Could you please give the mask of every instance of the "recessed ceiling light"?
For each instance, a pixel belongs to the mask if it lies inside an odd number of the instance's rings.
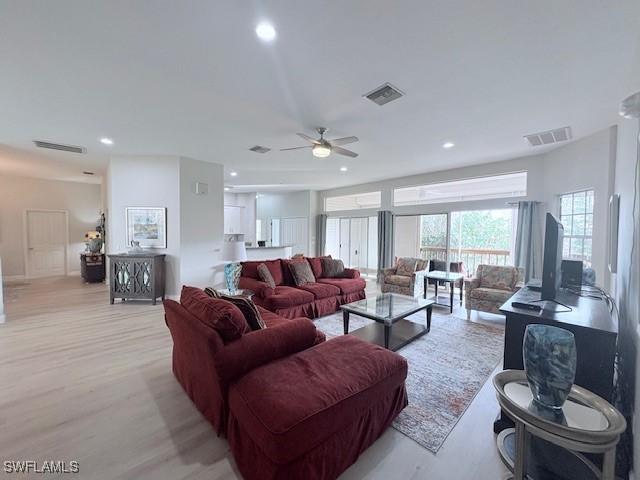
[[[225,185],[224,190],[225,191],[230,191],[230,187],[226,187]]]
[[[341,173],[342,172],[344,172],[348,171],[348,168],[344,166],[340,168]]]
[[[277,34],[275,29],[273,25],[269,23],[265,22],[261,22],[256,26],[255,30],[256,34],[261,40],[269,42],[274,40]]]
[[[442,147],[446,149],[449,149],[455,146],[456,145],[452,142],[447,142],[443,144]]]
[[[113,140],[109,138],[105,137],[104,137],[100,139],[100,142],[106,145],[113,145]]]
[[[230,171],[230,176],[235,177],[239,174],[238,173],[234,171],[232,171],[231,173]]]

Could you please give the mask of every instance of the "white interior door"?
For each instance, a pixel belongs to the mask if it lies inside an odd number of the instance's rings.
[[[339,253],[339,257],[343,262],[346,267],[350,265],[350,218],[340,218],[340,233],[339,231],[340,238]]]
[[[339,229],[340,219],[336,218],[327,218],[326,234],[326,238],[324,252],[325,255],[330,255],[334,258],[340,258],[340,234]]]
[[[304,217],[297,218],[283,218],[281,223],[282,231],[282,236],[281,240],[283,245],[292,245],[292,254],[308,254],[308,219]]]
[[[367,218],[351,218],[350,235],[350,262],[349,266],[353,268],[360,269],[366,268],[367,262]]]
[[[66,275],[67,220],[65,212],[46,211],[27,211],[26,216],[27,232],[27,276],[31,278],[61,275]]]

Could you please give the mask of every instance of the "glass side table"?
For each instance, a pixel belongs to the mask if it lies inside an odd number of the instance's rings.
[[[513,474],[513,480],[552,478],[565,478],[614,480],[616,446],[626,427],[626,420],[615,408],[602,398],[581,387],[574,385],[559,417],[551,418],[538,410],[531,403],[533,398],[526,379],[525,372],[520,370],[505,370],[495,375],[493,381],[500,407],[515,422],[515,429],[506,429],[499,434],[497,442],[501,459]],[[583,454],[603,454],[602,470]]]

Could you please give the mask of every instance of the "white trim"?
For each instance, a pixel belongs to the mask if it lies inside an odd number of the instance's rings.
[[[6,323],[5,322],[6,318],[6,315],[4,314],[0,314],[0,324]]]
[[[59,213],[63,213],[65,217],[65,252],[64,271],[64,275],[68,275],[69,269],[69,214],[67,210],[49,209],[28,208],[23,211],[23,255],[25,272],[24,277],[25,281],[31,279],[29,272],[28,239],[28,230],[27,217],[29,212],[40,212]]]
[[[25,275],[3,275],[2,280],[4,282],[21,282],[26,280]]]
[[[79,276],[81,275],[81,271],[79,270],[75,270],[77,271],[71,271],[67,272],[66,276]]]

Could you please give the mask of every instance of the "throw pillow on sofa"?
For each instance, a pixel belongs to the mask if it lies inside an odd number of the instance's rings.
[[[240,310],[251,331],[260,330],[267,327],[266,325],[253,301],[247,297],[224,295],[214,289],[208,287],[203,291],[211,297],[223,300],[231,303]]]
[[[204,324],[218,332],[224,343],[228,343],[239,338],[245,333],[250,331],[249,326],[241,310],[231,303],[221,299],[213,298],[206,294],[203,290],[193,287],[183,286],[181,294],[180,301],[183,307]]]
[[[300,286],[311,283],[315,283],[315,278],[310,265],[307,261],[302,261],[298,262],[293,262],[289,263],[289,268],[294,282],[296,286]]]
[[[273,277],[266,264],[262,263],[257,267],[258,275],[261,280],[269,285],[270,288],[275,289],[276,285]]]
[[[397,263],[396,272],[397,275],[408,276],[412,276],[416,269],[417,260],[414,258],[409,258],[403,257],[398,259]]]
[[[329,278],[340,278],[344,277],[344,264],[342,260],[338,259],[322,258],[322,266],[323,276]]]

